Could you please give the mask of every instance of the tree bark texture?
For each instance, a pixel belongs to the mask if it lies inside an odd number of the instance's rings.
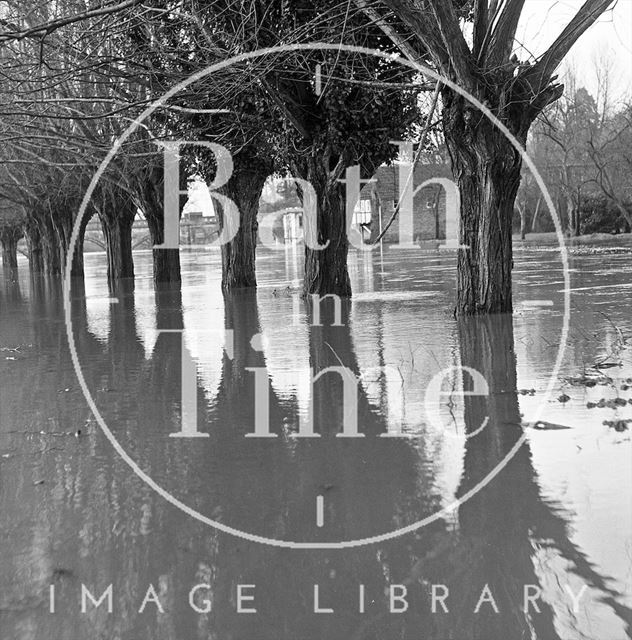
[[[320,295],[333,294],[343,297],[351,297],[351,287],[347,264],[348,251],[349,245],[346,227],[345,193],[344,186],[337,181],[337,173],[329,170],[320,157],[312,155],[305,163],[304,177],[313,187],[316,199],[316,229],[313,235],[319,245],[328,245],[322,249],[316,249],[305,245],[304,295],[316,294]],[[304,232],[307,238],[310,223],[308,216],[304,215]],[[307,194],[303,193],[304,208],[306,203]]]
[[[22,237],[23,233],[20,227],[14,226],[7,226],[0,228],[0,241],[2,245],[2,259],[4,274],[12,280],[17,278],[18,263],[17,260],[17,247],[19,239]]]
[[[25,226],[25,232],[28,249],[29,266],[32,274],[38,274],[44,272],[43,246],[42,241],[42,237],[39,225],[35,218],[29,218]]]
[[[454,175],[460,194],[460,244],[468,248],[459,249],[457,273],[457,292],[456,315],[512,312],[511,270],[513,265],[512,246],[512,220],[515,201],[520,181],[521,156],[504,134],[484,115],[458,94],[448,90],[444,92],[444,130]],[[522,145],[525,141],[527,128],[516,118],[517,122],[508,123]],[[505,114],[505,119],[511,119],[511,114]]]
[[[108,269],[108,280],[111,284],[121,279],[134,277],[134,266],[132,252],[132,229],[136,211],[136,205],[128,194],[121,192],[118,196],[106,198],[103,202],[99,204],[98,213],[105,240]]]
[[[153,245],[158,245],[164,243],[164,178],[163,169],[157,167],[152,170],[145,180],[140,190],[141,208],[144,211]],[[181,283],[181,273],[179,249],[153,249],[153,275],[155,283]]]
[[[72,256],[71,274],[73,278],[84,278],[84,254],[83,249],[86,229],[92,215],[85,214],[80,222],[79,231],[76,244]],[[67,243],[65,252],[67,255],[70,239],[70,235],[72,231],[72,225],[68,228]],[[68,258],[66,255],[66,261]]]
[[[258,223],[257,218],[260,197],[266,180],[272,171],[272,164],[249,155],[248,158],[235,157],[233,174],[227,184],[220,191],[234,202],[239,211],[240,226],[234,238],[221,246],[222,262],[222,290],[227,293],[235,289],[257,287],[255,265]]]

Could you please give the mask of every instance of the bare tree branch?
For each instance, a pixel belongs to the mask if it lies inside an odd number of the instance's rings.
[[[425,4],[426,0],[388,0],[387,5],[405,24],[418,43],[426,48],[437,70],[445,74],[449,73],[451,68],[450,57],[441,37],[436,21]],[[398,47],[397,42],[393,41]]]
[[[587,29],[595,23],[598,19],[616,0],[587,0],[581,8],[547,51],[525,76],[534,84],[543,88],[550,80],[554,72],[575,43]]]
[[[143,0],[127,0],[115,5],[108,5],[95,9],[88,10],[82,13],[53,20],[25,29],[17,29],[15,25],[0,19],[0,25],[9,27],[14,30],[6,31],[0,34],[0,43],[16,40],[21,40],[28,37],[35,37],[47,35],[62,27],[89,19],[111,14],[127,9],[136,5],[140,5]]]
[[[402,37],[388,23],[374,8],[370,6],[366,0],[354,0],[357,7],[364,12],[369,19],[382,29],[382,30],[409,60],[423,64],[424,62],[423,57]]]
[[[451,66],[461,86],[469,90],[473,88],[473,63],[472,54],[466,42],[452,3],[444,0],[427,0],[435,17],[444,46],[449,56]]]
[[[492,67],[499,66],[508,62],[514,44],[515,36],[521,14],[524,7],[525,0],[508,0],[508,1],[499,17],[490,39],[486,58],[488,65]],[[486,52],[482,52],[484,56]]]
[[[488,0],[475,0],[474,12],[473,53],[476,58],[478,58],[482,50],[489,24],[489,13]]]

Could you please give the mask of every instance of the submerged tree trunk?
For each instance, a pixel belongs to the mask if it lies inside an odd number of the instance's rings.
[[[17,247],[19,239],[22,237],[23,233],[21,228],[17,226],[7,226],[0,229],[0,241],[2,245],[2,259],[4,274],[12,280],[17,279],[18,262],[17,261]]]
[[[145,214],[153,246],[163,244],[165,236],[164,231],[164,172],[162,167],[155,167],[146,178],[140,189],[141,208]],[[155,284],[168,283],[181,283],[180,253],[179,248],[175,249],[153,249],[153,276]]]
[[[260,197],[266,180],[272,171],[271,163],[261,161],[249,155],[247,162],[238,157],[234,157],[234,171],[226,186],[221,189],[222,193],[232,200],[239,210],[240,226],[232,241],[222,244],[221,248],[222,258],[222,290],[228,292],[235,289],[256,287],[256,275],[255,264],[258,222],[257,218]]]
[[[108,281],[111,283],[117,280],[134,277],[134,267],[132,253],[132,231],[134,216],[130,219],[123,215],[119,214],[112,219],[100,218],[103,232],[105,239],[108,268]]]
[[[58,275],[62,273],[63,257],[63,251],[60,245],[60,240],[49,214],[45,213],[41,218],[42,244],[42,252],[44,271],[47,275]]]
[[[84,278],[83,248],[86,228],[90,220],[92,212],[86,211],[80,221],[77,238],[72,255],[69,255],[71,239],[75,222],[75,212],[79,207],[79,202],[68,202],[58,204],[54,214],[49,214],[53,233],[49,243],[49,262],[51,269],[51,273],[64,275],[68,260],[71,260],[71,277]]]
[[[128,194],[121,193],[119,197],[108,195],[100,202],[97,210],[106,245],[108,283],[112,284],[121,279],[134,277],[134,266],[132,252],[132,231],[136,210],[135,204]]]
[[[516,34],[525,1],[453,3],[446,0],[389,0],[386,4],[397,20],[387,22],[382,13],[364,0],[356,0],[356,4],[410,60],[430,60],[437,70],[472,96],[498,119],[524,148],[530,126],[541,111],[561,97],[564,87],[556,81],[555,72],[573,45],[598,19],[615,0],[585,0],[565,28],[535,63],[521,62],[515,51]],[[461,198],[461,244],[470,246],[459,250],[456,313],[466,315],[511,311],[511,273],[512,259],[511,232],[513,207],[520,176],[521,156],[505,137],[474,104],[444,84],[442,89],[444,132]],[[467,5],[473,29],[465,34],[461,10]]]
[[[42,238],[38,222],[35,218],[29,218],[25,227],[25,232],[28,249],[28,253],[29,265],[31,274],[43,273],[44,269]]]
[[[511,272],[513,264],[512,251],[512,220],[515,201],[520,181],[521,157],[506,136],[483,115],[460,96],[447,89],[444,93],[444,130],[454,175],[460,194],[460,244],[466,247],[458,250],[457,293],[456,315],[471,315],[483,313],[512,312],[512,293]],[[526,134],[519,122],[512,126],[520,143],[524,145]]]
[[[72,258],[71,275],[76,278],[84,278],[84,242],[87,225],[90,219],[90,215],[84,215],[80,222],[79,231]],[[70,235],[68,235],[68,243],[69,245]],[[68,252],[68,246],[65,251]]]
[[[181,282],[181,273],[179,249],[157,249],[153,248],[153,279],[156,284],[167,283],[177,283]],[[164,217],[162,213],[153,212],[146,211],[146,217],[153,246],[164,243]]]
[[[304,214],[303,218],[305,239],[305,264],[304,295],[317,294],[321,295],[334,294],[343,297],[351,297],[351,287],[347,264],[349,244],[347,234],[344,186],[337,181],[339,177],[336,171],[329,171],[321,158],[312,156],[305,163],[304,177],[314,189],[316,200],[316,229],[311,229],[309,215]],[[310,198],[303,190],[302,197],[305,211],[309,210]],[[322,249],[313,248],[316,243],[327,246]],[[310,228],[312,239],[312,247],[309,246]]]

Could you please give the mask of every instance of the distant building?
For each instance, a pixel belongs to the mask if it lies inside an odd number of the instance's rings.
[[[184,210],[180,220],[180,244],[187,245],[199,244],[199,245],[212,243],[218,236],[220,231],[217,219],[215,215],[210,216],[206,215],[201,211],[191,210]]]
[[[303,213],[302,204],[297,194],[295,185],[290,178],[286,180],[277,177],[268,179],[264,187],[259,204],[259,220],[273,213],[277,214],[272,229],[273,238],[279,243],[294,243],[303,240]]]
[[[449,164],[424,164],[418,163],[415,168],[412,184],[413,199],[412,204],[412,238],[415,243],[427,240],[446,240],[446,191],[442,185],[432,181],[439,179],[452,181],[452,173]],[[410,165],[391,164],[379,167],[374,182],[365,186],[361,193],[353,223],[364,229],[364,237],[375,239],[391,218],[400,198],[400,173],[406,174]],[[395,243],[399,241],[399,221],[397,217],[383,238],[385,243]],[[401,181],[404,187],[406,178]],[[427,186],[419,188],[425,182]]]
[[[453,182],[450,166],[444,163],[424,164],[417,163],[412,184],[412,240],[417,243],[427,240],[446,240],[446,189],[435,180]],[[409,170],[409,165],[396,164],[380,166],[373,181],[363,187],[354,211],[352,223],[358,230],[365,242],[373,241],[391,217],[400,197],[399,189],[400,173]],[[280,214],[273,227],[273,236],[280,242],[292,243],[303,238],[303,214],[301,202],[291,181],[269,180],[264,189],[259,210],[260,217],[276,211]],[[395,243],[399,241],[400,227],[397,218],[384,236],[384,243]],[[426,186],[419,188],[425,182]]]

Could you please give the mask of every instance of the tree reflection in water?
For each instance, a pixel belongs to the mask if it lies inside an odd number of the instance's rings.
[[[152,492],[122,463],[91,421],[85,402],[77,390],[63,333],[63,317],[57,289],[44,284],[30,288],[28,307],[3,291],[1,324],[24,317],[20,341],[33,344],[32,353],[3,390],[2,423],[27,415],[31,431],[86,429],[83,438],[56,438],[44,455],[40,441],[12,436],[12,444],[34,460],[30,466],[9,460],[2,491],[6,522],[18,523],[7,532],[12,558],[3,567],[1,620],[8,637],[29,639],[91,637],[177,640],[215,638],[358,638],[505,639],[575,637],[569,598],[539,604],[542,613],[522,613],[523,585],[543,583],[537,555],[549,548],[568,563],[567,574],[578,576],[617,617],[630,622],[619,595],[571,541],[563,509],[541,498],[527,443],[482,491],[459,508],[456,520],[448,518],[393,541],[346,550],[314,551],[271,548],[222,534],[186,516]],[[270,425],[279,439],[245,439],[253,424],[254,376],[246,368],[267,367],[266,353],[252,349],[251,338],[261,330],[256,294],[237,293],[225,298],[224,325],[235,333],[232,358],[224,351],[216,389],[197,387],[199,427],[211,436],[191,445],[166,437],[180,428],[180,335],[161,334],[147,358],[139,331],[133,291],[118,290],[118,303],[110,306],[110,334],[105,344],[89,332],[85,302],[78,298],[73,305],[77,345],[89,385],[107,421],[144,471],[182,493],[178,497],[219,521],[282,539],[323,540],[349,539],[388,531],[436,511],[443,502],[429,461],[433,451],[423,440],[378,438],[389,426],[381,408],[372,405],[359,385],[359,423],[365,439],[349,440],[333,437],[342,427],[342,386],[333,374],[317,383],[312,403],[321,439],[294,441],[286,435],[297,427],[298,404],[269,388]],[[489,416],[487,428],[465,442],[458,495],[463,495],[497,464],[521,437],[511,318],[501,316],[463,321],[458,325],[460,364],[477,368],[489,382],[490,396],[466,396],[464,403],[465,430],[471,434]],[[360,373],[345,305],[342,327],[332,326],[332,308],[323,310],[323,327],[310,327],[306,348],[314,371],[343,363],[356,374]],[[155,295],[155,326],[178,330],[187,324],[179,293],[163,289]],[[80,583],[99,595],[112,582],[115,613],[80,611]],[[207,614],[194,613],[187,602],[190,588],[198,582],[209,583],[213,609]],[[389,614],[385,590],[390,583],[407,585],[410,608],[405,614]],[[235,606],[237,584],[255,584],[257,614],[237,614]],[[431,612],[431,584],[444,584],[450,590],[448,614]],[[477,615],[472,612],[487,582],[500,610],[496,615],[486,603]],[[165,613],[151,604],[139,615],[138,610],[150,583],[157,589]],[[315,497],[325,495],[325,528],[315,527]],[[321,586],[321,606],[334,608],[334,614],[313,613],[313,584]],[[47,613],[48,584],[57,585],[57,614]],[[366,589],[366,612],[358,612],[358,585]],[[46,478],[46,483],[34,488],[33,477]]]

